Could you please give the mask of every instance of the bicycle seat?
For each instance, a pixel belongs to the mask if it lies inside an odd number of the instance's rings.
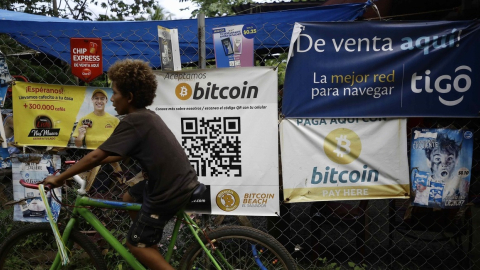
[[[201,184],[197,186],[192,194],[189,202],[186,206],[184,211],[187,212],[191,212],[205,214],[210,214],[211,212],[210,186],[199,183]]]

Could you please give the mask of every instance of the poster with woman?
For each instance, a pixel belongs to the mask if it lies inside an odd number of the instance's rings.
[[[441,129],[426,129],[416,128],[412,130],[412,137],[410,161],[411,183],[413,200],[412,205],[434,208],[459,208],[465,204],[468,200],[468,193],[470,184],[473,148],[473,132],[469,130]]]

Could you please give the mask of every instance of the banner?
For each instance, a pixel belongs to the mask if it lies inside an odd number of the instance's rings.
[[[178,37],[178,29],[170,29],[159,26],[157,26],[158,30],[158,34],[159,46],[161,62],[161,69],[165,71],[176,71],[181,70],[180,53]]]
[[[60,168],[61,164],[61,159],[59,155],[27,154],[12,155],[12,180],[14,201],[21,201],[16,204],[15,203],[13,221],[38,222],[48,222],[45,205],[40,196],[40,191],[37,189],[24,188],[19,182],[20,178],[24,180],[28,183],[38,183],[42,181],[48,176],[49,172],[48,167],[55,168]],[[52,198],[52,191],[48,191],[46,195],[55,221],[57,220],[59,215],[61,206],[57,201]],[[59,200],[61,200],[61,188],[55,188],[53,191]]]
[[[101,38],[70,38],[70,44],[71,64],[72,74],[82,80],[88,83],[92,81],[97,77],[103,74],[102,59],[102,42]]]
[[[412,131],[412,140],[410,156],[411,180],[412,194],[414,198],[412,205],[436,208],[459,208],[465,204],[468,200],[468,193],[470,184],[473,149],[473,132],[469,130],[435,129],[426,129],[414,128]]]
[[[354,22],[296,23],[294,28],[285,80],[282,112],[287,118],[320,117],[477,117],[480,110],[480,79],[477,75],[480,70],[480,51],[477,44],[480,37],[479,20],[471,21],[391,22]]]
[[[283,185],[285,201],[292,202],[329,201],[344,200],[362,200],[396,198],[408,198],[410,191],[408,177],[408,170],[406,138],[406,120],[379,118],[344,118],[320,119],[298,118],[296,119],[285,119],[280,123]]]
[[[18,145],[27,145],[71,147],[95,149],[109,137],[119,122],[114,109],[109,100],[112,94],[112,89],[106,88],[40,84],[36,83],[16,82],[13,88],[13,109],[18,117],[14,117],[15,140]]]
[[[257,28],[252,24],[247,24],[245,25],[237,25],[225,27],[213,28],[213,39],[216,64],[217,68],[232,67],[254,67],[254,38],[257,32]]]
[[[150,109],[158,113],[175,135],[185,150],[199,177],[199,181],[210,187],[211,213],[223,215],[250,215],[271,216],[279,214],[278,142],[277,91],[277,72],[271,67],[252,67],[250,68],[193,70],[178,72],[157,72],[158,88],[157,95]]]

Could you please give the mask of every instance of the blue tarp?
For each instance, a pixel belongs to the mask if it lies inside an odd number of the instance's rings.
[[[133,58],[146,60],[154,67],[160,67],[159,48],[157,34],[157,25],[169,28],[178,28],[180,48],[182,63],[198,61],[197,19],[162,21],[93,21],[79,21],[42,16],[4,10],[0,10],[0,33],[8,34],[23,45],[46,54],[70,63],[70,38],[78,37],[93,38],[101,38],[103,46],[103,67],[105,71],[117,60],[125,58]],[[255,38],[255,49],[289,48],[294,23],[300,21],[351,21],[364,14],[366,4],[347,4],[326,6],[246,15],[207,18],[205,22],[207,60],[214,58],[212,34],[212,28],[234,25],[253,23],[257,28],[257,34]]]

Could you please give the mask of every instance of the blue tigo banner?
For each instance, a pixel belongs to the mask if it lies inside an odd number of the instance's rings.
[[[441,21],[398,23],[400,22],[358,22],[296,23],[293,33],[285,80],[282,113],[289,118],[312,117],[413,117],[417,116],[432,117],[477,117],[480,110],[480,83],[478,74],[480,70],[480,50],[477,43],[480,39],[479,20],[450,22]]]

